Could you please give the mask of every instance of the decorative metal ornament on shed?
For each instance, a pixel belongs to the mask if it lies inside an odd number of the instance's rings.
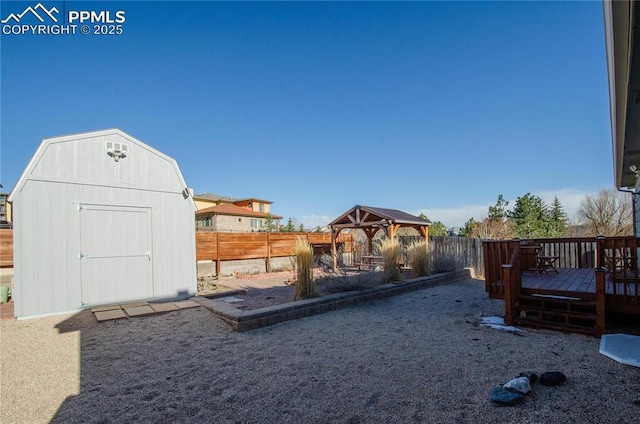
[[[126,144],[108,141],[105,144],[106,150],[108,155],[113,158],[116,163],[121,159],[126,157],[128,152],[128,145]]]

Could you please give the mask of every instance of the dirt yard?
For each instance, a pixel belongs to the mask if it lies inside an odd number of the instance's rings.
[[[116,423],[120,422],[173,423],[179,422],[258,423],[635,423],[640,415],[640,369],[622,365],[598,353],[599,340],[588,336],[529,329],[520,335],[480,326],[481,317],[503,314],[503,302],[487,298],[482,280],[469,279],[238,334],[203,307],[164,314],[99,323],[88,313],[0,323],[1,361],[0,423]],[[561,371],[568,377],[564,386],[548,387],[536,384],[519,406],[497,407],[488,400],[491,389],[528,370],[536,372]]]

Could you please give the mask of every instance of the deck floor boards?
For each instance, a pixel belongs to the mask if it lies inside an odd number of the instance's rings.
[[[522,287],[526,289],[532,289],[546,291],[552,291],[582,293],[595,294],[596,290],[595,277],[595,273],[593,269],[564,268],[558,268],[559,273],[540,274],[527,272],[522,274]],[[615,283],[611,281],[611,277],[607,274],[606,279],[606,294],[611,296],[615,295],[640,296],[640,286],[632,283],[619,282]]]
[[[562,268],[558,268],[559,274],[551,274],[523,273],[522,278],[522,288],[556,291],[565,291],[591,293],[595,293],[595,273],[593,269]],[[609,281],[607,283],[607,293],[613,294],[613,290]]]

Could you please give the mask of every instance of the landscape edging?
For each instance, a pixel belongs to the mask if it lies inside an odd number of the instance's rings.
[[[234,330],[240,332],[263,327],[286,321],[319,314],[353,305],[439,285],[445,283],[470,278],[471,274],[470,269],[466,269],[398,282],[384,284],[371,289],[334,293],[315,298],[308,299],[247,311],[240,310],[223,301],[199,296],[191,298],[206,308],[229,324]]]

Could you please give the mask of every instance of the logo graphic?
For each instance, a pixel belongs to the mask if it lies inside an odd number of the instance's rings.
[[[19,23],[24,16],[30,13],[37,18],[40,22],[44,23],[45,20],[38,12],[47,16],[55,23],[59,22],[54,14],[60,13],[56,7],[53,7],[49,10],[40,3],[39,3],[34,7],[29,6],[21,13],[17,14],[13,13],[9,14],[6,18],[0,21],[3,24],[8,24],[12,19],[15,23]]]
[[[70,10],[61,12],[55,7],[48,8],[39,2],[34,6],[29,6],[19,13],[13,12],[0,21],[1,34],[10,36],[33,35],[94,35],[99,36],[123,34],[126,20],[126,12],[122,10],[114,10],[108,9]]]

